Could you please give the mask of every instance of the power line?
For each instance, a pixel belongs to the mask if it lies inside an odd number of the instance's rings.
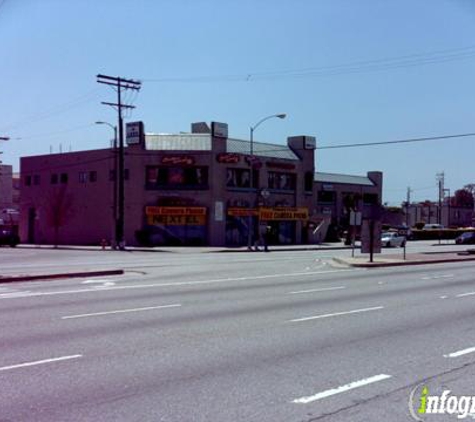
[[[323,149],[327,149],[348,148],[369,146],[384,145],[407,143],[423,142],[447,139],[461,138],[475,136],[475,133],[465,133],[463,134],[447,135],[430,137],[416,138],[405,139],[389,141],[362,143],[345,144],[335,145],[322,146],[315,148],[320,150]]]
[[[225,75],[217,75],[182,77],[142,78],[143,81],[152,82],[200,82],[204,83],[215,82],[245,82],[263,80],[289,78],[298,78],[332,76],[347,74],[379,71],[442,63],[459,60],[471,59],[475,58],[475,45],[465,47],[399,56],[368,60],[351,62],[344,64],[327,66],[292,69],[263,72],[248,72],[243,74]]]
[[[53,132],[39,134],[26,136],[20,136],[16,139],[23,140],[28,139],[32,139],[44,137],[52,137],[59,136],[63,134],[76,131],[94,126],[96,125],[92,124],[86,124],[88,125],[84,125],[73,127],[69,129],[62,130]]]
[[[43,110],[15,122],[7,126],[2,127],[3,131],[11,131],[12,128],[16,128],[20,126],[24,126],[26,124],[30,124],[56,115],[61,114],[82,105],[95,100],[95,95],[100,89],[96,88],[88,92],[66,102],[66,103],[53,107],[49,109]]]

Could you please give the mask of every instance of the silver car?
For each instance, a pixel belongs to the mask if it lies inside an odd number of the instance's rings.
[[[395,247],[397,246],[404,247],[406,243],[406,237],[397,233],[398,232],[383,232],[381,236],[381,242],[382,246],[389,247]]]

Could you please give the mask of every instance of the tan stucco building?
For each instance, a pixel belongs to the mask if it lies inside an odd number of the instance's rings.
[[[191,133],[169,134],[148,134],[125,148],[124,180],[125,210],[124,237],[127,245],[247,245],[250,231],[253,242],[265,228],[270,244],[315,243],[323,240],[322,229],[334,217],[341,213],[339,183],[333,184],[332,189],[315,174],[315,138],[310,136],[289,137],[285,145],[281,145],[253,142],[252,149],[249,141],[229,138],[226,124],[212,124],[210,130],[206,124],[193,124]],[[21,158],[21,194],[20,233],[22,242],[46,244],[99,244],[103,239],[110,243],[114,241],[117,216],[117,151],[113,149],[93,150]],[[377,195],[377,201],[381,198],[382,174],[368,174],[369,186],[349,185],[345,188]],[[335,204],[318,204],[319,191],[336,191]]]

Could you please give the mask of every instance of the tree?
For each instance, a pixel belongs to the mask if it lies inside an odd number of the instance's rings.
[[[469,184],[468,184],[463,187],[463,189],[468,191],[473,195],[471,196],[475,196],[475,184],[473,183]]]
[[[456,190],[453,197],[452,196],[451,206],[473,209],[474,205],[474,197],[472,193],[467,189],[463,188],[463,189]]]
[[[57,248],[59,241],[59,233],[60,229],[68,220],[72,214],[72,202],[71,197],[66,190],[66,184],[57,189],[53,190],[47,199],[46,208],[48,224],[54,229],[54,247]]]

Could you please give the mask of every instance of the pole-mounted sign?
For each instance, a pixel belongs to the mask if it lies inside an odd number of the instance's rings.
[[[143,122],[139,121],[140,122],[131,122],[126,124],[126,144],[129,145],[134,145],[143,143],[144,133],[144,126]]]

